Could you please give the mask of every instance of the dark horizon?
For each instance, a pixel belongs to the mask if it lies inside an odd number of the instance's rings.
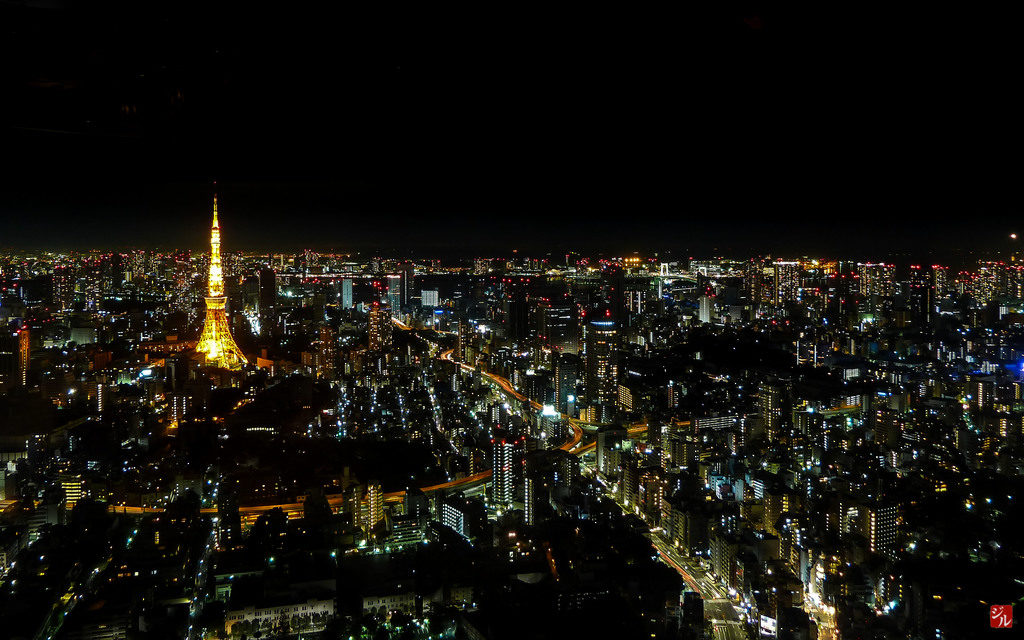
[[[477,30],[414,10],[383,20],[347,12],[334,17],[261,13],[234,7],[141,8],[116,3],[90,11],[71,1],[48,10],[5,6],[0,14],[10,31],[1,52],[12,62],[2,76],[10,107],[2,142],[7,151],[0,179],[0,214],[6,221],[0,244],[10,247],[113,248],[202,247],[214,179],[220,179],[227,248],[477,247],[505,251],[573,248],[619,252],[664,250],[856,256],[1005,251],[1019,215],[1020,131],[1008,82],[1012,18],[999,17],[784,13],[745,3],[682,14],[555,13],[481,18]],[[942,48],[942,28],[956,24],[964,50]]]

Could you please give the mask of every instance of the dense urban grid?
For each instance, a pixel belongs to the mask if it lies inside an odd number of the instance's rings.
[[[4,636],[37,640],[147,638],[626,638],[961,639],[996,632],[997,614],[1024,597],[1021,476],[1024,451],[1024,265],[1011,254],[957,266],[804,257],[546,254],[455,259],[393,253],[246,252],[230,240],[240,214],[215,203],[209,251],[7,252],[0,257],[0,608]]]

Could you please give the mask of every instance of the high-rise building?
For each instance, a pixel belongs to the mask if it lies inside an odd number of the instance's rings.
[[[505,295],[502,301],[505,337],[510,340],[515,341],[527,338],[530,334],[529,319],[529,310],[526,284],[522,282],[511,282],[505,284]]]
[[[934,289],[930,275],[919,265],[911,265],[910,270],[908,298],[911,312],[918,316],[925,323],[930,323],[932,316],[934,301]]]
[[[367,490],[367,501],[368,505],[367,520],[364,524],[368,533],[371,530],[384,520],[384,497],[381,485],[378,483],[369,483]]]
[[[597,432],[596,459],[597,471],[606,476],[613,476],[618,474],[623,446],[627,433],[625,429],[614,427],[604,427]]]
[[[341,309],[352,309],[354,305],[353,290],[353,280],[350,278],[344,278],[341,282]]]
[[[338,342],[337,332],[331,325],[324,325],[320,327],[319,334],[316,373],[317,377],[330,379],[334,378],[336,371],[338,356],[337,342]]]
[[[766,297],[766,293],[769,287],[765,285],[765,263],[763,258],[753,258],[745,264],[743,279],[743,285],[744,291],[751,301],[756,308]]]
[[[195,351],[205,354],[207,363],[221,368],[238,369],[248,363],[231,334],[225,310],[226,304],[220,250],[220,230],[218,218],[217,199],[214,194],[213,209],[213,221],[211,231],[211,247],[209,265],[208,296],[206,298],[206,315],[203,330]]]
[[[706,324],[712,322],[713,311],[714,307],[714,293],[707,289],[704,294],[700,296],[699,301],[698,319],[702,324]]]
[[[492,440],[492,498],[497,504],[507,505],[511,503],[514,497],[514,479],[516,471],[514,466],[516,459],[516,443],[507,432],[497,430]]]
[[[399,265],[400,284],[400,305],[404,307],[409,305],[414,290],[415,278],[415,267],[414,263],[410,261],[406,261]]]
[[[541,339],[552,348],[564,353],[578,353],[578,324],[575,304],[570,299],[566,298],[542,303],[540,317],[541,322],[540,333]]]
[[[589,405],[600,404],[613,405],[617,398],[618,384],[617,365],[615,359],[615,351],[618,345],[618,332],[617,323],[606,315],[599,314],[586,324],[585,347],[584,359],[585,363],[585,398]]]
[[[575,406],[575,398],[580,361],[579,357],[572,353],[560,353],[555,356],[554,364],[555,368],[554,382],[555,386],[555,403],[560,412],[572,414]]]
[[[857,275],[859,279],[861,295],[889,298],[895,295],[895,268],[893,264],[877,263],[857,263]]]
[[[770,443],[776,439],[781,431],[788,412],[789,385],[783,381],[774,380],[761,382],[758,391],[758,403],[764,428]]]
[[[193,312],[192,295],[192,269],[190,252],[186,250],[175,252],[173,266],[174,290],[174,309],[190,316]],[[87,308],[89,305],[89,300],[92,296],[87,293]]]
[[[99,374],[95,381],[95,391],[96,411],[101,414],[105,411],[106,405],[106,389],[108,382],[105,374]]]
[[[473,335],[470,323],[464,318],[460,318],[458,325],[458,330],[457,343],[453,354],[456,362],[465,362],[467,359],[467,350],[471,347]]]
[[[77,278],[77,270],[74,266],[66,265],[62,265],[54,268],[53,275],[53,303],[60,310],[70,310],[74,305],[75,289]]]
[[[527,473],[524,478],[524,523],[528,526],[533,526],[537,523],[536,517],[538,493],[538,489],[542,481],[536,474],[531,473]]]
[[[898,504],[892,503],[880,503],[869,507],[866,522],[868,530],[867,535],[872,553],[877,553],[891,557],[895,554],[895,550],[898,539],[900,518],[900,509]]]
[[[421,306],[426,307],[439,307],[439,291],[435,289],[433,290],[421,290]]]
[[[265,336],[269,334],[274,321],[276,302],[276,274],[271,268],[264,268],[257,271],[258,286],[257,309],[260,325],[260,333]]]
[[[486,520],[485,512],[482,505],[478,500],[466,498],[459,494],[446,497],[442,500],[439,511],[441,524],[450,528],[468,540],[479,535],[483,530]]]
[[[948,267],[939,265],[932,265],[932,285],[937,299],[946,297],[950,292],[950,287]]]
[[[30,334],[28,327],[22,327],[18,333],[18,378],[20,386],[26,386],[28,382],[28,372],[30,364],[31,351]]]
[[[402,279],[401,275],[387,275],[387,299],[391,314],[396,317],[400,315],[402,307]]]
[[[84,483],[81,475],[67,472],[62,472],[58,475],[60,483],[64,496],[66,510],[71,510],[82,499],[84,492]]]
[[[773,303],[777,306],[792,302],[798,302],[800,298],[800,274],[801,264],[796,261],[778,261],[773,264],[774,288]]]
[[[387,305],[383,305],[379,302],[375,301],[370,305],[368,325],[368,346],[371,351],[378,351],[386,349],[391,343],[391,315]]]
[[[18,385],[20,380],[19,369],[19,342],[18,335],[0,327],[0,389],[11,388]]]
[[[176,426],[184,420],[188,409],[188,396],[183,393],[172,393],[168,395],[168,402],[170,411],[171,423]]]

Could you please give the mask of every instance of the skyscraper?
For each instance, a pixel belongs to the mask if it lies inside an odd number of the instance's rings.
[[[410,304],[414,288],[415,274],[415,267],[414,263],[410,261],[406,261],[399,265],[400,275],[400,305],[404,307]]]
[[[353,282],[351,278],[344,278],[341,282],[341,305],[342,309],[350,309],[354,307],[353,288]]]
[[[599,315],[587,323],[585,341],[585,392],[588,405],[600,404],[613,405],[617,396],[617,368],[614,357],[618,339],[617,323],[606,315]]]
[[[893,264],[877,263],[858,263],[857,268],[860,284],[860,293],[865,296],[892,297],[895,293],[895,268]]]
[[[564,353],[578,353],[577,331],[578,327],[575,305],[569,298],[556,300],[543,302],[540,309],[541,331],[541,338],[549,345]]]
[[[384,498],[382,488],[379,483],[369,483],[367,491],[368,513],[368,518],[365,524],[366,531],[369,532],[381,522],[384,518]]]
[[[18,378],[21,386],[27,385],[31,351],[30,334],[28,327],[22,327],[18,334]]]
[[[573,413],[575,406],[575,398],[580,359],[575,353],[560,353],[555,355],[555,374],[554,378],[555,390],[555,403],[560,412]]]
[[[74,303],[75,287],[77,279],[77,269],[73,266],[57,266],[53,272],[53,302],[56,307],[61,310],[71,309]]]
[[[208,296],[206,298],[206,316],[202,333],[196,348],[197,352],[204,353],[208,363],[221,368],[238,369],[248,363],[231,335],[225,311],[226,301],[221,263],[220,236],[216,195],[214,195],[213,210],[213,221],[211,231],[211,248],[209,266]]]
[[[263,335],[268,335],[274,320],[274,312],[276,304],[276,274],[271,268],[264,268],[257,271],[258,285],[258,312],[260,327],[260,333]]]
[[[331,326],[326,324],[320,327],[319,334],[316,373],[317,377],[330,379],[334,377],[336,373],[336,367],[338,359],[337,336],[337,331]]]
[[[467,359],[467,351],[471,345],[473,336],[471,327],[468,321],[464,318],[460,318],[458,325],[458,334],[456,347],[454,351],[454,357],[457,362],[465,362]]]
[[[12,388],[18,385],[20,380],[19,369],[18,336],[4,329],[0,329],[0,389],[4,390],[8,388]]]
[[[368,346],[371,351],[377,351],[385,349],[391,342],[391,323],[390,312],[387,306],[376,301],[372,303],[369,311],[368,332]]]
[[[515,443],[508,434],[502,431],[496,431],[492,443],[492,496],[494,501],[503,505],[511,504],[514,496],[514,477]]]
[[[918,316],[923,322],[928,324],[931,320],[934,297],[934,290],[931,275],[919,265],[911,265],[910,269],[909,288],[908,295],[911,312]]]
[[[774,281],[774,290],[773,303],[778,306],[788,302],[798,302],[800,297],[800,263],[793,261],[780,261],[773,263]]]
[[[708,289],[699,299],[699,307],[698,318],[701,323],[706,324],[711,322],[714,306],[714,293]]]
[[[174,308],[190,316],[193,311],[191,288],[192,281],[191,274],[191,259],[188,250],[175,252],[173,265],[174,289]],[[87,294],[87,307],[92,296]]]
[[[402,304],[402,276],[398,275],[387,275],[387,299],[391,314],[396,317],[400,316]]]

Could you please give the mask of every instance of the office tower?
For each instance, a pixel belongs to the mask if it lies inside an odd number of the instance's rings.
[[[379,301],[375,301],[370,305],[368,325],[368,346],[371,351],[380,351],[386,349],[391,343],[391,316],[390,311],[387,305],[382,305]]]
[[[516,456],[516,443],[507,432],[496,430],[492,439],[492,499],[497,503],[503,505],[511,504],[514,497],[514,478],[516,471],[514,467]]]
[[[772,264],[774,281],[773,302],[777,306],[792,302],[798,302],[800,298],[800,277],[801,263],[794,261],[778,261]]]
[[[564,353],[578,353],[578,325],[576,307],[572,300],[566,297],[565,298],[541,302],[539,317],[541,321],[540,334],[541,339],[552,348]]]
[[[415,267],[414,263],[410,261],[406,261],[399,265],[400,286],[400,302],[401,308],[409,305],[414,290],[415,278]]]
[[[440,306],[439,299],[439,292],[436,290],[421,290],[421,306],[430,308]]]
[[[612,267],[604,273],[604,292],[610,308],[610,319],[614,320],[622,327],[626,327],[628,323],[628,318],[626,314],[626,274],[625,270],[619,267]]]
[[[276,290],[276,274],[272,269],[264,268],[257,271],[258,286],[257,303],[257,309],[260,326],[260,334],[265,336],[270,334],[274,319],[277,295]]]
[[[585,397],[588,405],[598,404],[613,405],[617,397],[617,388],[618,380],[615,353],[618,343],[618,332],[617,323],[609,318],[610,312],[598,314],[585,325]]]
[[[572,353],[558,353],[554,358],[555,370],[554,381],[556,394],[555,401],[559,411],[572,415],[575,404],[577,391],[576,387],[579,374],[580,358]]]
[[[84,483],[81,475],[67,472],[59,472],[59,481],[63,492],[66,510],[72,510],[77,503],[81,500],[84,494]]]
[[[402,307],[402,291],[401,287],[403,278],[399,275],[387,275],[387,300],[390,307],[391,314],[396,317],[400,315]]]
[[[354,307],[353,288],[353,280],[350,278],[344,278],[341,282],[341,308],[346,310]]]
[[[220,245],[220,233],[216,195],[214,195],[213,206],[213,221],[211,231],[211,247],[209,264],[208,295],[206,299],[206,316],[203,329],[196,351],[205,354],[207,363],[221,368],[238,369],[248,363],[231,335],[225,310],[226,303],[221,262]]]
[[[502,302],[505,338],[514,341],[522,340],[528,337],[530,332],[528,298],[525,284],[520,282],[507,283],[505,287],[505,296]]]
[[[618,474],[623,444],[626,439],[627,433],[625,429],[618,427],[604,427],[599,430],[597,435],[596,454],[597,471],[606,476],[613,476]]]

